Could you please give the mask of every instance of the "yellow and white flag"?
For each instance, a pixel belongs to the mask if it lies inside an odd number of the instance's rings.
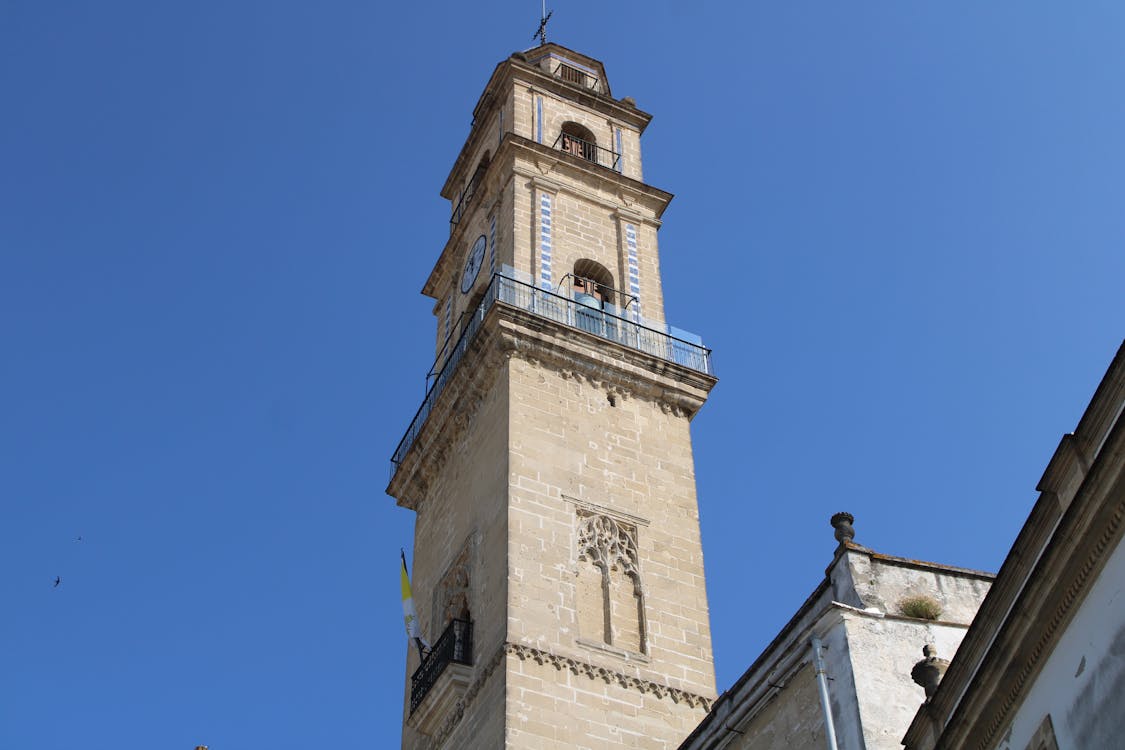
[[[411,587],[407,569],[404,550],[401,554],[401,579],[402,601],[405,625],[408,638],[418,645],[420,652],[422,646],[430,650],[430,645],[422,636],[413,601]]]

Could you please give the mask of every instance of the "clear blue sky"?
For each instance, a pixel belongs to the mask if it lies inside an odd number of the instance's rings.
[[[421,286],[446,237],[449,206],[436,195],[468,131],[472,108],[495,63],[532,44],[540,3],[247,2],[195,3],[0,0],[0,747],[47,749],[394,747],[398,742],[406,647],[396,580],[399,546],[411,547],[412,515],[384,495],[389,456],[422,397],[435,328]],[[1061,434],[1073,428],[1125,332],[1125,3],[886,2],[552,2],[551,39],[604,60],[616,96],[630,95],[656,118],[644,138],[647,180],[676,194],[660,234],[668,318],[712,345],[721,381],[693,427],[719,690],[735,680],[818,582],[834,546],[827,518],[838,509],[855,513],[858,541],[888,553],[996,570],[1036,496],[1034,487]]]

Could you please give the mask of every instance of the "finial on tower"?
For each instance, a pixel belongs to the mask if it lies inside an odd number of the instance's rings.
[[[544,45],[547,43],[546,30],[546,25],[553,14],[553,10],[549,12],[546,11],[545,0],[543,0],[542,6],[541,19],[537,32],[533,34],[533,38],[540,38],[540,45]]]
[[[852,525],[854,522],[854,516],[846,512],[840,512],[833,515],[829,521],[835,530],[834,534],[835,538],[839,543],[844,544],[853,540],[855,535],[854,529]]]

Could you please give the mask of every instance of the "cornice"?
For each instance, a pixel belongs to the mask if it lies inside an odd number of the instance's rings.
[[[625,104],[609,95],[602,95],[583,89],[545,72],[537,66],[511,58],[509,71],[505,71],[507,82],[515,83],[517,78],[525,85],[539,89],[582,106],[634,128],[641,134],[652,120],[652,115],[630,104]]]
[[[1036,571],[1035,577],[1039,585],[1050,588],[1048,601],[1054,605],[1041,608],[1041,616],[1031,619],[1028,635],[1033,637],[1022,640],[1023,633],[1005,633],[999,660],[1009,663],[1002,676],[996,675],[996,687],[1002,698],[997,706],[988,712],[992,716],[982,731],[969,732],[966,741],[977,735],[972,745],[977,750],[986,750],[992,746],[997,735],[1007,723],[1012,710],[1023,697],[1027,685],[1039,672],[1092,583],[1104,565],[1107,553],[1121,541],[1125,508],[1125,493],[1114,506],[1101,514],[1097,520],[1104,522],[1101,533],[1081,546],[1085,548],[1085,553],[1065,560],[1066,568],[1074,571],[1072,575],[1054,585],[1049,584],[1051,573]],[[1068,534],[1058,534],[1052,540],[1052,546],[1066,544],[1074,539]],[[1014,611],[1036,611],[1037,608],[1023,606],[1017,601]],[[966,747],[970,745],[960,743],[949,745],[943,742],[944,747]],[[1093,522],[1087,529],[1101,525]],[[957,726],[955,717],[949,726]],[[1013,666],[1020,667],[1013,675]]]
[[[479,330],[432,408],[429,415],[386,489],[402,506],[416,511],[428,492],[431,474],[443,464],[453,446],[458,443],[509,358],[551,366],[563,377],[604,389],[607,393],[624,398],[640,398],[677,417],[689,419],[702,407],[717,378],[556,322],[498,301],[489,308]]]
[[[555,195],[562,193],[577,197],[604,209],[617,220],[647,225],[659,230],[663,223],[656,215],[667,207],[649,200],[647,208],[652,212],[649,216],[635,209],[634,204],[640,202],[641,195],[631,190],[620,187],[616,192],[616,200],[608,200],[597,193],[581,189],[576,185],[563,181],[551,179],[545,176],[554,172],[555,168],[563,164],[562,160],[535,158],[535,169],[530,169],[517,162],[512,167],[514,177],[524,178],[529,186]]]
[[[451,449],[462,437],[503,368],[504,352],[493,344],[494,328],[484,324],[477,333],[444,389],[438,396],[426,420],[388,485],[386,492],[397,499],[399,505],[417,511],[428,492],[431,474],[444,463]]]
[[[601,680],[608,684],[614,684],[662,699],[667,698],[674,702],[710,711],[714,699],[696,693],[642,678],[571,657],[558,655],[529,645],[510,642],[503,642],[486,662],[461,699],[457,701],[450,714],[428,744],[432,748],[441,748],[459,724],[468,708],[507,655],[525,661],[530,660],[542,665],[550,665],[561,671],[565,669],[573,674]]]
[[[648,221],[657,221],[674,197],[672,193],[627,176],[613,170],[513,133],[507,133],[504,140],[515,150],[525,152],[528,162],[536,165],[535,170],[528,169],[517,163],[512,166],[517,173],[529,178],[543,178],[560,166],[577,175],[583,175],[598,181],[609,192],[619,196],[616,202],[606,201],[598,196],[578,189],[575,185],[561,182],[559,188],[596,202],[614,211],[635,211],[634,204],[644,204],[655,216]]]
[[[439,748],[444,744],[463,717],[466,709],[473,701],[484,685],[505,657],[506,652],[503,643],[485,664],[477,678],[471,683],[462,699],[458,700],[449,716],[434,736],[430,748]]]
[[[1125,427],[1119,420],[1064,513],[1059,519],[1060,497],[1045,491],[1023,528],[997,579],[937,691],[913,722],[903,742],[910,748],[969,748],[980,750],[992,747],[1055,647],[1114,548],[1121,543],[1125,529],[1125,491],[1121,456],[1125,446]],[[941,736],[932,742],[926,738],[934,721]]]
[[[422,288],[422,294],[437,299],[441,281],[459,261],[453,249],[465,246],[465,232],[482,210],[487,213],[502,196],[503,190],[517,177],[527,180],[535,187],[555,194],[562,193],[578,197],[602,208],[619,218],[659,229],[662,225],[660,218],[674,196],[668,192],[603,167],[508,132],[504,136],[481,180],[476,197],[459,223],[451,231]],[[594,180],[607,192],[616,196],[616,200],[608,200],[596,192],[584,190],[578,181],[584,177]],[[491,194],[493,200],[485,200]]]
[[[475,196],[467,212],[463,215],[462,219],[451,231],[421,290],[422,294],[438,300],[440,296],[437,289],[450,264],[456,265],[452,250],[463,242],[466,227],[472,224],[478,213],[483,209],[486,215],[492,212],[502,200],[504,187],[513,179],[510,163],[503,169],[501,164],[512,159],[511,150],[504,147],[509,138],[505,138],[498,148],[483,176],[478,187],[479,199]],[[507,176],[504,180],[497,176],[503,171],[507,171]],[[491,193],[491,200],[484,199]]]
[[[540,89],[619,121],[624,124],[635,128],[642,134],[653,116],[633,106],[624,104],[609,96],[601,96],[587,92],[547,73],[535,66],[510,56],[495,67],[473,110],[473,121],[470,132],[451,169],[440,193],[447,198],[452,185],[464,170],[469,154],[474,153],[482,138],[485,130],[482,126],[489,118],[496,102],[502,100],[501,91],[512,91],[518,77],[525,86]]]
[[[690,419],[701,407],[718,379],[686,367],[555,322],[503,303],[496,303],[502,314],[499,335],[511,356],[536,364],[549,364],[564,377],[605,389],[616,395],[641,398],[660,407],[665,412]]]
[[[530,645],[507,642],[504,646],[504,652],[523,661],[533,661],[541,665],[550,665],[561,671],[565,669],[576,675],[585,676],[593,680],[599,679],[608,684],[614,684],[659,698],[668,698],[674,702],[709,711],[713,703],[713,699],[706,696],[639,677],[572,657],[556,654]]]

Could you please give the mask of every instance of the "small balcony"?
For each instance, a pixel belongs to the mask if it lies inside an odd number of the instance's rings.
[[[432,649],[426,656],[411,678],[410,714],[414,714],[427,696],[433,689],[441,676],[451,664],[472,666],[472,623],[467,620],[456,619],[451,621]]]
[[[425,398],[392,456],[391,478],[395,474],[424,426],[437,400],[457,369],[459,363],[475,338],[488,312],[495,303],[502,303],[630,348],[708,375],[713,375],[711,352],[694,335],[637,317],[629,319],[625,310],[593,308],[576,300],[545,290],[515,278],[516,272],[505,265],[502,273],[494,275],[480,303],[465,319],[464,329],[451,347],[448,341],[442,352],[443,361],[439,360],[431,370],[432,377]]]
[[[620,154],[611,150],[564,132],[559,135],[554,144],[554,148],[615,171],[620,171]]]
[[[554,76],[566,82],[597,94],[604,94],[604,89],[599,78],[590,73],[568,64],[559,62],[555,67],[552,72]]]
[[[457,205],[453,210],[450,220],[450,232],[452,233],[454,229],[460,222],[469,208],[478,188],[478,179],[474,178],[467,186],[461,197]]]

